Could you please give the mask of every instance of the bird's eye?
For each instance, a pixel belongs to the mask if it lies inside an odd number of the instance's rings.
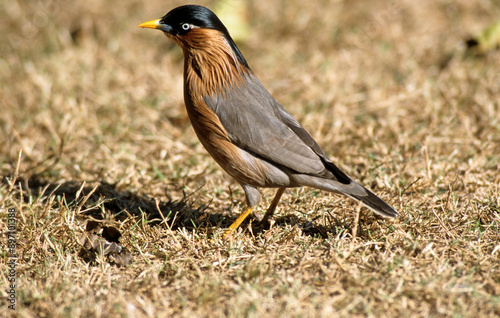
[[[191,29],[191,25],[187,23],[183,23],[181,26],[182,29],[186,31],[190,29]]]

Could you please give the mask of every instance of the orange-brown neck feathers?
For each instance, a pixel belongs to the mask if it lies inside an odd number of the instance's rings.
[[[226,38],[217,30],[198,28],[194,28],[186,35],[177,37],[176,41],[182,48],[184,52],[186,85],[192,85],[191,89],[200,90],[199,93],[209,95],[213,95],[214,93],[223,94],[227,88],[237,86],[243,81],[243,78],[249,71],[248,67],[240,62],[238,56],[239,52],[235,52]]]

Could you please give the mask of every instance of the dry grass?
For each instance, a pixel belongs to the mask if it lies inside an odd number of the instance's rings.
[[[7,249],[1,249],[1,316],[38,317],[190,316],[276,316],[299,317],[364,316],[417,317],[440,316],[500,316],[500,51],[473,58],[464,58],[462,42],[500,17],[500,6],[495,0],[351,1],[253,1],[248,6],[251,35],[240,47],[253,69],[276,98],[311,132],[321,146],[349,173],[391,203],[401,214],[395,222],[377,218],[363,208],[356,223],[357,204],[348,199],[312,189],[289,189],[285,194],[270,229],[261,229],[247,222],[231,241],[220,241],[220,235],[242,208],[243,194],[239,186],[220,170],[198,142],[187,120],[182,101],[182,53],[158,32],[136,28],[138,23],[161,16],[181,1],[127,1],[118,5],[105,1],[1,1],[0,5],[0,74],[1,122],[0,169],[4,181],[0,186],[1,245],[7,246],[7,208],[17,209],[17,310],[7,309]],[[120,244],[131,252],[132,264],[119,267],[101,254],[89,262],[79,256],[82,235],[89,219],[99,220],[120,230]],[[271,200],[274,190],[264,190],[263,209]],[[14,184],[16,161],[22,148],[19,172]],[[201,3],[212,7],[213,0]]]

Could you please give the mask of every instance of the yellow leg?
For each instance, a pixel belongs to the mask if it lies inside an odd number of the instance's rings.
[[[230,226],[224,233],[222,237],[223,239],[230,234],[236,229],[238,228],[241,223],[245,220],[252,211],[253,209],[252,207],[248,207]]]
[[[260,224],[263,224],[268,221],[269,218],[273,215],[276,208],[280,200],[280,199],[284,192],[286,188],[279,188],[277,191],[275,196],[272,202],[269,207],[264,216],[260,222]]]

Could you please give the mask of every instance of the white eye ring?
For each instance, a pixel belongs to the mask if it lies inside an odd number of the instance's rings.
[[[181,26],[182,29],[186,31],[190,29],[191,29],[191,25],[187,23],[183,23]]]

